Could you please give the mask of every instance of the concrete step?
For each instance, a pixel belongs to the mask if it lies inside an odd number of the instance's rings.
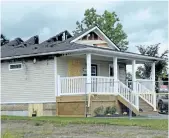
[[[160,114],[156,111],[147,111],[145,112],[139,112],[139,115],[145,116],[158,115]]]
[[[143,107],[138,107],[144,111],[153,111],[153,108]]]

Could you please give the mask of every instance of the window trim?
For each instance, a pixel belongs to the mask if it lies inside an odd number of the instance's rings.
[[[10,63],[8,67],[10,71],[15,70],[21,70],[23,68],[22,65],[24,64],[20,63],[13,63],[11,64]],[[11,67],[11,65],[21,65],[21,67],[22,68],[17,68],[13,69],[9,68]]]
[[[92,61],[91,66],[94,65],[98,66],[97,67],[97,76],[101,75],[100,74],[100,64],[94,63]],[[83,69],[81,70],[85,69],[86,70],[86,74],[84,74],[83,70],[82,72],[82,76],[86,76],[87,72],[87,67],[85,66],[87,66],[85,62],[85,65]],[[91,75],[92,77],[92,72]]]

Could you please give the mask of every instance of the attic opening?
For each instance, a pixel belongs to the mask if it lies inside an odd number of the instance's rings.
[[[94,32],[90,32],[90,33],[81,38],[80,40],[103,40]]]
[[[100,37],[96,32],[92,31],[90,32],[81,38],[76,41],[76,43],[85,44],[98,47],[104,47],[108,48],[109,46],[107,45],[109,45],[107,41],[102,38],[101,39],[101,35]]]

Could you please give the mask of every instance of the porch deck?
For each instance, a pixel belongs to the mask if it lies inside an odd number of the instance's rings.
[[[95,94],[100,95],[113,95],[120,96],[125,102],[130,103],[138,112],[140,107],[139,102],[140,97],[142,99],[151,106],[151,107],[156,108],[156,93],[146,87],[144,84],[146,81],[146,85],[150,86],[151,88],[152,82],[151,80],[135,80],[137,81],[133,84],[136,84],[136,91],[133,91],[133,89],[128,87],[128,85],[118,80],[116,82],[113,77],[93,76],[91,76],[91,83],[87,83],[87,76],[67,77],[62,77],[58,76],[58,93],[56,94],[57,96],[80,95],[86,95],[84,94],[91,95]],[[89,86],[91,90],[90,92],[86,89],[89,89]]]

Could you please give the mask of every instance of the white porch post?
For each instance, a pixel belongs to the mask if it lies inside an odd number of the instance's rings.
[[[58,75],[57,78],[57,96],[61,96],[61,82],[60,75]]]
[[[87,93],[90,93],[91,91],[91,54],[89,53],[90,54],[86,54],[86,58],[87,68]]]
[[[61,79],[60,81],[60,75],[58,75],[57,68],[57,58],[55,55],[54,60],[54,71],[55,85],[55,96],[60,96],[61,94],[61,81],[60,83]]]
[[[58,86],[57,85],[58,83],[57,78],[58,80],[57,75],[57,58],[58,57],[54,56],[54,73],[55,77],[54,75],[55,82],[55,86],[54,84],[55,88],[55,96],[59,96],[57,94],[58,89],[57,91]]]
[[[117,57],[115,57],[113,58],[113,62],[114,76],[114,93],[118,93],[118,74],[116,73],[118,73],[117,69],[118,71],[117,64]]]
[[[152,91],[154,94],[153,95],[153,99],[154,111],[156,111],[156,97],[155,84],[155,62],[153,62],[152,65],[151,69],[151,73],[152,87]]]
[[[133,91],[136,95],[135,98],[136,96],[135,101],[136,99],[136,103],[135,103],[139,110],[139,94],[136,88],[136,60],[132,60],[132,81]]]

